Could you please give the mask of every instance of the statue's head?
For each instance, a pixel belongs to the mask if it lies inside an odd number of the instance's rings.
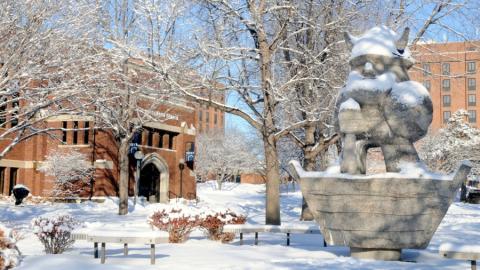
[[[376,27],[369,30],[361,36],[355,37],[345,32],[345,41],[349,50],[351,50],[351,56],[349,62],[352,70],[364,77],[372,79],[387,72],[391,72],[395,74],[398,81],[404,81],[409,80],[407,70],[413,66],[414,61],[407,46],[408,42],[409,30],[408,26],[400,36],[392,30],[384,26]]]

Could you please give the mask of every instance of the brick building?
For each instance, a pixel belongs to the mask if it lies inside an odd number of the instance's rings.
[[[478,70],[478,63],[480,59],[480,42],[453,42],[449,43],[443,43],[421,44],[411,48],[413,55],[416,60],[416,65],[411,69],[410,74],[412,80],[423,83],[429,91],[432,98],[433,106],[433,118],[431,128],[436,130],[444,126],[452,114],[458,110],[463,109],[467,111],[469,115],[467,121],[474,126],[477,126],[478,120],[477,114],[480,113],[480,104],[478,100],[478,91],[477,82],[480,78]]]
[[[107,130],[95,130],[91,129],[75,131],[76,128],[83,129],[93,127],[95,119],[88,117],[65,115],[51,117],[44,123],[44,127],[71,129],[67,131],[57,130],[55,135],[63,140],[60,142],[47,135],[37,135],[16,145],[0,162],[0,192],[5,195],[10,195],[12,188],[15,184],[23,184],[30,188],[34,195],[47,196],[53,184],[52,179],[37,170],[51,150],[63,148],[72,148],[88,155],[96,169],[93,184],[90,191],[86,192],[83,196],[118,196],[118,185],[119,171],[116,145],[111,133]],[[139,149],[146,155],[140,163],[141,173],[139,184],[139,195],[146,196],[149,200],[164,201],[168,198],[180,197],[195,198],[196,190],[193,168],[185,159],[185,155],[193,146],[196,132],[194,126],[195,110],[192,106],[182,105],[174,105],[170,103],[159,111],[168,111],[168,120],[164,121],[146,123],[141,134],[136,141],[139,145]],[[129,195],[133,196],[134,176],[136,161],[132,155],[130,159],[130,172]],[[0,141],[0,147],[4,148],[8,145],[8,141]]]

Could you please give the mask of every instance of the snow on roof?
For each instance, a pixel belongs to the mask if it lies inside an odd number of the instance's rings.
[[[405,50],[402,55],[398,51],[396,45],[396,41],[401,37],[397,33],[385,26],[378,26],[373,28],[372,28],[366,32],[361,36],[352,39],[354,45],[352,49],[351,58],[354,58],[358,56],[369,54],[380,55],[392,57],[397,56],[395,57],[411,58],[411,54],[407,46]]]
[[[412,107],[423,104],[425,98],[429,97],[429,93],[425,87],[421,83],[414,81],[405,81],[398,83],[394,84],[392,90],[391,94],[392,98],[403,104],[407,106]]]

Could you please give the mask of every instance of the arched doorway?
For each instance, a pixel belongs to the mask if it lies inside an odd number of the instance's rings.
[[[159,202],[160,198],[160,192],[159,188],[160,184],[160,172],[153,163],[149,163],[141,170],[139,188],[138,195],[146,198],[150,202]]]
[[[143,196],[150,202],[160,202],[164,203],[168,202],[169,178],[168,164],[157,154],[151,153],[144,157],[141,163],[140,178],[139,180],[138,193],[139,196]]]

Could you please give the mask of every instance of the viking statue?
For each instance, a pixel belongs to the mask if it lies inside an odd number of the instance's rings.
[[[414,62],[407,47],[409,31],[407,27],[401,36],[386,27],[382,26],[371,29],[360,37],[354,37],[347,33],[345,35],[345,42],[352,52],[349,62],[351,69],[346,86],[341,90],[337,105],[336,116],[337,122],[336,126],[342,136],[344,143],[341,167],[342,172],[354,174],[366,174],[366,154],[368,149],[372,147],[381,147],[385,160],[387,172],[398,172],[403,162],[417,162],[419,159],[413,143],[425,135],[432,120],[432,103],[428,91],[419,82],[409,81],[408,70],[413,66]]]

